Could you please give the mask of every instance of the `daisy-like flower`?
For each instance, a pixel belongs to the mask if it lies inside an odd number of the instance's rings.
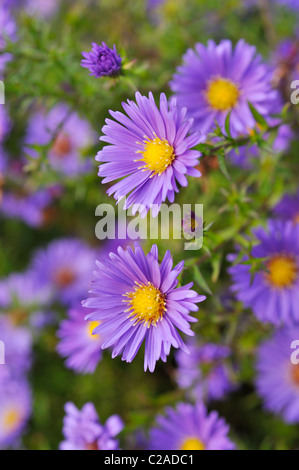
[[[290,221],[286,222],[277,220],[269,220],[268,229],[259,228],[254,232],[259,243],[251,250],[251,256],[257,260],[260,259],[265,260],[260,270],[252,275],[250,271],[250,264],[243,264],[247,261],[246,257],[238,264],[229,269],[233,282],[232,290],[235,292],[237,299],[244,303],[245,307],[251,308],[258,319],[263,322],[269,322],[275,325],[290,325],[298,322],[299,318],[298,304],[299,300],[299,224],[295,225]],[[231,255],[227,258],[233,262],[236,255]]]
[[[230,348],[225,346],[209,343],[202,345],[196,343],[193,338],[186,342],[191,354],[187,354],[183,351],[179,350],[176,355],[176,360],[178,364],[176,379],[179,386],[190,391],[190,395],[197,400],[218,400],[222,399],[230,392],[235,389],[235,385],[232,380],[232,372],[227,363],[227,359],[231,353]]]
[[[189,315],[190,311],[198,311],[197,303],[203,301],[206,296],[199,296],[195,291],[191,290],[193,283],[177,288],[178,277],[183,268],[184,262],[180,263],[172,270],[173,262],[170,252],[167,251],[161,264],[158,263],[158,251],[157,246],[153,245],[151,251],[146,256],[139,244],[135,242],[135,252],[130,246],[125,250],[119,247],[117,253],[110,253],[109,258],[96,262],[97,268],[90,293],[94,296],[84,301],[83,306],[96,310],[86,317],[102,323],[93,331],[102,336],[102,350],[111,346],[113,358],[122,353],[122,360],[131,363],[145,339],[144,370],[154,371],[156,362],[160,358],[165,362],[171,346],[188,350],[177,331],[177,329],[190,336],[195,335],[190,328],[189,322],[198,321]]]
[[[257,390],[259,394],[263,399],[265,408],[276,414],[281,415],[284,420],[289,423],[299,423],[299,364],[293,364],[291,361],[291,355],[292,351],[291,346],[292,342],[298,340],[299,336],[299,326],[291,328],[284,328],[276,332],[273,337],[268,340],[261,345],[258,350],[256,367],[257,371],[256,384]]]
[[[26,425],[31,414],[31,393],[28,384],[23,380],[8,380],[1,384],[0,391],[0,449],[6,449],[6,448],[17,444],[21,435],[24,431]]]
[[[57,350],[62,357],[67,357],[66,364],[67,367],[81,373],[93,373],[101,359],[102,355],[101,346],[101,341],[99,335],[93,334],[93,330],[99,325],[99,322],[87,321],[83,318],[86,314],[86,310],[81,307],[69,309],[68,318],[61,322],[57,335],[61,339],[57,346]]]
[[[297,193],[292,195],[288,194],[284,196],[274,209],[274,214],[282,220],[292,220],[295,224],[299,224],[299,189]]]
[[[188,111],[187,116],[194,119],[193,129],[206,133],[215,129],[215,120],[220,127],[224,128],[225,120],[228,114],[231,113],[230,120],[231,131],[234,136],[248,133],[248,129],[254,128],[255,121],[248,104],[249,101],[263,117],[267,118],[273,111],[273,107],[277,107],[278,93],[271,86],[272,71],[262,60],[261,56],[257,54],[255,46],[248,45],[244,40],[239,40],[234,49],[230,40],[223,40],[217,45],[213,40],[209,40],[206,46],[200,43],[195,44],[195,50],[189,49],[183,57],[183,65],[179,67],[170,84],[172,90],[177,98],[179,105],[187,107]]]
[[[0,315],[0,340],[5,344],[5,367],[0,366],[0,389],[3,385],[5,379],[6,382],[7,377],[20,377],[25,375],[31,365],[32,345],[32,336],[30,332],[27,328],[14,325],[12,321],[12,317],[9,315]]]
[[[103,163],[99,168],[99,176],[104,177],[103,184],[122,178],[123,179],[110,187],[107,192],[110,195],[114,194],[114,198],[118,201],[127,196],[124,206],[124,210],[133,205],[133,212],[139,211],[144,216],[151,207],[154,216],[158,213],[161,203],[167,199],[173,203],[175,192],[179,191],[177,183],[184,187],[188,184],[186,176],[201,176],[200,172],[194,168],[198,164],[199,152],[190,149],[199,143],[204,141],[204,137],[197,132],[187,136],[193,121],[185,119],[186,109],[178,108],[174,99],[168,104],[165,94],[160,95],[160,107],[158,108],[151,92],[148,98],[136,92],[136,103],[130,100],[122,105],[128,116],[120,112],[109,111],[113,118],[118,122],[108,119],[102,130],[104,135],[99,139],[110,144],[104,147],[97,155],[96,160]]]
[[[60,174],[71,176],[89,172],[91,168],[91,162],[82,157],[83,152],[93,144],[95,135],[89,123],[70,110],[65,104],[58,104],[47,113],[38,111],[32,115],[29,121],[27,132],[25,139],[25,151],[30,157],[37,158],[38,154],[30,145],[48,145],[52,142],[51,146],[48,153],[48,158],[52,168]]]
[[[183,403],[179,403],[175,409],[171,408],[166,408],[166,415],[157,417],[157,422],[158,426],[151,430],[149,450],[233,450],[235,446],[228,436],[229,427],[223,419],[219,417],[216,411],[208,413],[205,407],[201,402],[194,405]]]
[[[83,406],[82,410],[78,410],[74,404],[68,401],[65,406],[66,415],[64,418],[63,432],[65,439],[59,446],[60,450],[118,450],[118,442],[114,437],[121,432],[123,428],[123,423],[118,415],[112,415],[103,426],[100,422],[98,415],[93,404],[91,403],[87,403]]]
[[[77,301],[81,301],[86,295],[92,269],[94,265],[95,251],[82,241],[78,239],[65,238],[54,240],[44,249],[37,251],[33,258],[30,269],[38,284],[43,287],[48,287],[51,291],[54,298],[59,300],[66,304],[73,304]]]
[[[81,62],[81,66],[89,69],[91,75],[95,76],[97,78],[105,76],[109,76],[114,77],[120,74],[121,70],[122,63],[122,59],[120,55],[118,55],[115,44],[113,47],[113,49],[109,48],[103,41],[101,46],[95,43],[92,43],[92,50],[89,52],[81,52],[84,58]]]

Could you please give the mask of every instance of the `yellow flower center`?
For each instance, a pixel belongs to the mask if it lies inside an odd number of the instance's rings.
[[[167,140],[163,140],[157,137],[153,139],[144,141],[144,150],[135,153],[142,153],[143,158],[135,161],[140,161],[146,163],[138,169],[145,171],[149,171],[153,172],[153,176],[157,174],[160,175],[170,166],[175,158],[174,148],[169,144]]]
[[[190,437],[186,439],[185,439],[182,444],[180,448],[180,450],[205,450],[205,446],[202,442],[202,441],[195,437]]]
[[[88,335],[92,340],[97,339],[98,339],[99,335],[100,334],[93,334],[93,330],[98,326],[99,326],[101,322],[97,321],[88,321],[87,327],[87,331]]]
[[[5,413],[3,419],[3,426],[6,431],[9,432],[15,429],[20,421],[20,417],[19,412],[14,409],[8,409]]]
[[[284,288],[289,287],[296,281],[298,273],[297,265],[293,257],[282,255],[274,256],[274,257],[268,261],[267,266],[268,272],[266,276],[269,282],[275,287],[280,288]]]
[[[237,103],[240,95],[239,87],[235,83],[228,79],[220,78],[216,78],[209,81],[208,86],[206,92],[206,98],[210,106],[214,109],[220,111],[227,111],[234,107]]]
[[[165,295],[151,283],[149,281],[147,285],[136,283],[135,291],[123,295],[128,298],[125,302],[129,304],[129,308],[125,312],[130,312],[127,318],[132,318],[134,325],[138,324],[139,322],[143,322],[145,326],[156,325],[157,321],[161,321],[166,310],[166,304]]]

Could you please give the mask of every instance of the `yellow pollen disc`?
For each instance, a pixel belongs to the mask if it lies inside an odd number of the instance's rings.
[[[153,139],[144,141],[144,150],[135,153],[140,153],[144,156],[140,160],[136,160],[146,163],[138,169],[147,170],[153,172],[153,175],[157,174],[160,175],[170,166],[175,158],[174,148],[169,144],[167,140],[163,140],[157,137]]]
[[[184,440],[181,447],[180,446],[180,450],[205,450],[205,447],[201,440],[195,437],[191,437]]]
[[[293,219],[293,220],[295,224],[299,223],[299,213],[297,213]]]
[[[279,256],[275,256],[267,262],[267,266],[268,272],[266,276],[268,280],[273,287],[280,288],[284,288],[289,287],[296,281],[298,273],[297,265],[294,258],[288,256],[283,255]]]
[[[166,311],[166,304],[165,295],[160,292],[154,285],[149,282],[148,284],[142,284],[136,283],[135,291],[124,295],[128,299],[123,301],[129,304],[129,308],[125,311],[129,313],[128,318],[132,318],[134,325],[138,324],[139,322],[143,322],[145,326],[155,325],[158,321],[162,320],[163,316]]]
[[[12,431],[17,426],[20,421],[20,416],[18,412],[17,411],[13,409],[8,409],[4,415],[3,420],[3,426],[6,431]]]
[[[210,106],[214,109],[218,111],[227,111],[233,108],[237,104],[240,94],[237,84],[228,79],[220,78],[215,78],[210,81],[207,88],[206,93],[206,98]]]
[[[93,330],[98,326],[99,326],[101,322],[97,321],[88,321],[87,328],[87,332],[89,337],[93,340],[98,338],[99,336],[99,334],[93,334]]]

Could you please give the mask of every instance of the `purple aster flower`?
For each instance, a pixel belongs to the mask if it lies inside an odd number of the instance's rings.
[[[107,46],[103,41],[101,46],[95,43],[92,43],[92,50],[89,52],[81,52],[84,58],[81,62],[81,66],[89,69],[91,75],[93,75],[97,78],[104,76],[110,76],[114,77],[120,74],[121,70],[122,60],[121,56],[117,54],[116,46],[114,45],[112,49]]]
[[[215,129],[215,120],[220,127],[224,128],[225,120],[229,112],[231,113],[230,119],[231,131],[234,136],[248,133],[248,129],[254,128],[255,121],[248,104],[249,101],[265,119],[273,112],[273,107],[277,107],[279,99],[277,91],[273,90],[271,86],[272,71],[262,60],[261,56],[256,53],[256,47],[247,44],[244,40],[239,40],[234,49],[230,40],[223,40],[217,45],[213,40],[209,40],[207,46],[200,43],[195,44],[195,50],[189,49],[183,57],[183,65],[179,67],[170,84],[173,92],[177,98],[179,105],[188,107],[187,116],[194,119],[193,129],[206,133]]]
[[[291,355],[292,351],[291,346],[292,342],[299,339],[299,326],[292,328],[284,328],[275,332],[274,336],[265,342],[260,346],[258,351],[256,368],[257,370],[256,385],[259,395],[263,398],[265,408],[276,414],[280,414],[287,423],[299,423],[299,364],[292,364],[291,359]]]
[[[153,216],[158,213],[161,203],[167,199],[172,203],[174,199],[174,194],[179,191],[177,183],[186,187],[188,183],[186,176],[201,176],[200,172],[194,168],[198,164],[199,152],[190,149],[206,139],[197,132],[187,136],[193,120],[185,120],[186,109],[181,109],[176,106],[176,101],[172,99],[169,105],[164,93],[160,95],[160,109],[156,106],[152,92],[148,98],[137,92],[136,97],[137,104],[130,100],[122,105],[129,118],[120,112],[109,111],[117,122],[107,119],[102,131],[105,135],[99,139],[112,145],[104,146],[95,159],[103,163],[99,169],[99,176],[104,177],[103,183],[109,183],[114,180],[122,178],[122,180],[110,187],[107,192],[110,195],[114,194],[114,198],[119,201],[128,195],[124,206],[124,210],[133,205],[133,212],[138,211],[144,215],[152,207]]]
[[[158,426],[151,430],[149,450],[233,450],[235,447],[234,443],[228,438],[229,427],[223,419],[219,417],[218,413],[215,410],[208,414],[204,405],[200,403],[193,405],[185,403],[179,403],[175,409],[171,408],[166,408],[166,415],[157,417],[157,422]]]
[[[103,426],[100,422],[98,415],[93,404],[91,403],[87,403],[83,406],[82,410],[78,410],[73,403],[69,402],[64,406],[66,414],[64,421],[63,432],[65,439],[60,445],[60,450],[118,450],[118,441],[113,438],[123,430],[123,423],[118,415],[112,415]]]
[[[75,112],[71,112],[69,108],[63,104],[57,105],[47,113],[39,111],[33,114],[29,121],[25,143],[25,150],[28,155],[37,159],[38,153],[27,145],[48,145],[52,144],[48,152],[48,158],[52,168],[58,173],[70,176],[78,175],[84,173],[89,172],[92,166],[90,161],[82,158],[82,152],[93,144],[95,135],[90,125],[87,121],[80,118]]]
[[[237,299],[243,303],[245,307],[251,308],[258,319],[263,322],[269,322],[275,325],[290,325],[298,322],[299,318],[298,304],[299,300],[299,224],[295,225],[290,221],[286,222],[277,220],[270,220],[267,230],[260,228],[254,231],[258,244],[251,250],[251,256],[257,260],[261,259],[262,266],[258,272],[252,273],[250,264],[245,264],[249,258],[244,257],[242,261],[229,269],[233,282],[232,290],[235,292]],[[233,262],[236,256],[231,254],[228,259]]]
[[[52,204],[53,198],[50,190],[46,189],[40,189],[34,192],[23,191],[23,188],[15,192],[4,192],[2,198],[2,203],[0,206],[0,211],[8,218],[17,219],[21,220],[26,224],[32,227],[36,228],[40,227],[46,223],[48,218],[48,211]]]
[[[288,194],[284,196],[280,202],[278,203],[274,209],[274,214],[284,221],[291,220],[295,223],[299,223],[299,189],[296,194],[292,195]]]
[[[82,304],[95,311],[86,317],[102,323],[93,331],[102,336],[102,349],[112,347],[112,358],[122,353],[122,360],[131,363],[145,339],[144,370],[154,371],[156,362],[160,358],[165,362],[171,346],[188,350],[177,331],[177,329],[190,336],[194,335],[188,323],[198,321],[193,317],[189,316],[190,311],[198,311],[197,303],[205,300],[205,296],[200,296],[194,291],[190,289],[193,283],[177,288],[178,277],[183,268],[184,262],[180,263],[172,270],[173,262],[170,252],[167,251],[161,264],[158,263],[158,251],[157,246],[153,245],[151,251],[146,256],[139,244],[135,242],[135,252],[130,246],[125,250],[119,247],[117,253],[110,253],[109,257],[96,262],[98,268],[94,273],[94,278],[90,293],[94,295]]]
[[[0,340],[5,344],[5,364],[0,366],[0,390],[3,385],[4,381],[6,381],[8,377],[18,377],[23,376],[27,372],[31,365],[32,343],[32,336],[30,332],[27,328],[14,325],[12,322],[12,315],[2,315],[0,317]]]
[[[1,384],[0,391],[0,449],[6,449],[6,448],[17,444],[21,435],[24,431],[29,418],[31,414],[31,393],[28,384],[23,380],[9,380]]]
[[[258,146],[254,144],[249,146],[248,145],[238,147],[238,153],[234,150],[230,151],[228,155],[232,162],[236,165],[245,168],[251,168],[253,160],[261,157],[261,150]],[[287,151],[294,136],[294,134],[290,126],[282,124],[279,128],[275,139],[272,145],[273,151],[278,153]],[[267,140],[267,134],[264,139]]]
[[[187,342],[190,354],[187,354],[180,349],[176,355],[176,359],[178,364],[176,379],[179,386],[184,389],[191,389],[191,396],[198,400],[219,400],[236,388],[232,380],[232,372],[225,361],[231,354],[230,348],[216,344],[209,343],[204,345],[199,345],[192,339]]]
[[[40,250],[34,255],[31,267],[32,273],[35,277],[39,285],[50,288],[54,297],[66,304],[73,304],[77,301],[81,301],[86,295],[95,259],[95,251],[84,242],[78,239],[65,238],[52,241],[45,249]]]
[[[99,325],[99,322],[87,321],[83,318],[86,314],[86,309],[81,307],[70,309],[68,313],[68,318],[61,322],[57,335],[60,339],[60,342],[58,343],[57,350],[62,357],[67,357],[66,366],[80,373],[93,373],[101,359],[102,355],[101,346],[101,341],[99,335],[93,334],[93,330]]]

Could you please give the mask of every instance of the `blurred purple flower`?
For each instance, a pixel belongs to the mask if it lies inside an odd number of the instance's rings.
[[[176,360],[178,364],[176,379],[180,388],[191,390],[191,396],[198,401],[207,400],[218,400],[222,399],[229,393],[235,389],[236,387],[232,380],[232,372],[225,361],[231,354],[230,348],[225,346],[209,343],[202,345],[197,344],[192,337],[186,344],[191,354],[187,354],[183,351],[179,350],[176,355]]]
[[[291,328],[284,328],[275,332],[274,336],[262,344],[258,349],[256,369],[257,369],[256,383],[257,391],[264,401],[265,409],[282,416],[283,420],[289,423],[299,423],[299,364],[292,364],[291,359],[291,355],[292,351],[291,346],[292,342],[299,339],[299,326]]]
[[[25,139],[25,150],[28,155],[34,158],[39,156],[36,150],[28,146],[36,144],[45,146],[50,144],[54,137],[54,140],[48,152],[48,158],[52,168],[59,173],[71,176],[79,175],[90,171],[92,167],[92,161],[82,157],[82,152],[94,143],[95,134],[90,125],[87,121],[80,118],[75,112],[71,112],[69,108],[63,104],[58,104],[47,113],[40,111],[35,112],[30,118]]]
[[[81,62],[81,66],[89,69],[91,75],[95,76],[97,78],[105,76],[110,76],[114,77],[120,74],[121,70],[122,58],[117,53],[115,44],[111,50],[103,41],[101,46],[95,43],[92,43],[92,51],[88,52],[81,52],[84,58]]]
[[[113,415],[109,418],[103,426],[100,422],[98,415],[93,404],[91,403],[87,403],[83,406],[82,410],[78,410],[73,403],[69,402],[65,405],[66,416],[64,418],[63,432],[65,439],[59,446],[60,450],[118,450],[118,441],[113,438],[123,430],[123,423],[119,416]]]
[[[175,409],[171,408],[166,408],[166,416],[158,416],[157,421],[157,427],[152,429],[150,436],[149,450],[233,450],[235,447],[234,443],[228,438],[229,427],[223,419],[219,417],[216,411],[208,413],[205,407],[201,402],[194,405],[183,403],[179,403]]]
[[[116,253],[110,253],[109,258],[104,258],[96,262],[97,268],[90,292],[93,295],[82,304],[95,311],[86,317],[102,323],[93,331],[102,336],[102,349],[112,347],[112,357],[122,354],[122,360],[131,363],[145,339],[144,370],[154,371],[157,360],[162,359],[165,363],[171,347],[181,348],[189,352],[178,333],[177,329],[190,336],[194,335],[188,323],[198,321],[193,317],[189,316],[190,311],[198,311],[197,303],[205,300],[205,296],[199,296],[195,291],[191,290],[193,283],[177,288],[178,277],[184,267],[184,262],[179,263],[174,269],[171,255],[168,250],[160,266],[158,260],[158,249],[156,245],[152,246],[150,253],[145,255],[140,245],[135,242],[135,252],[130,246],[124,251],[120,246]]]
[[[0,280],[0,308],[17,311],[23,309],[25,309],[33,311],[42,306],[45,306],[49,304],[51,297],[51,292],[48,286],[41,287],[31,272],[26,272],[22,273],[15,273],[11,274],[6,278]]]
[[[78,301],[81,301],[86,295],[94,266],[96,255],[95,250],[91,248],[82,240],[70,238],[64,238],[52,241],[46,248],[38,250],[33,257],[31,267],[32,273],[40,286],[50,289],[54,298],[61,301],[66,304],[71,305]]]
[[[68,368],[80,373],[93,373],[101,359],[102,355],[101,346],[101,340],[99,335],[93,334],[93,330],[100,324],[97,322],[87,321],[84,319],[87,310],[81,307],[73,308],[68,311],[68,318],[63,320],[60,324],[57,335],[60,340],[57,346],[57,350],[62,357],[68,357],[65,363]]]
[[[31,365],[32,359],[32,336],[29,330],[25,327],[17,326],[12,323],[12,316],[7,314],[0,314],[0,340],[5,344],[5,365],[0,365],[0,390],[9,377],[15,377],[13,378],[25,376]]]
[[[8,447],[17,445],[31,414],[31,393],[27,382],[23,380],[9,380],[1,384],[0,391],[0,449],[5,449]]]
[[[8,218],[17,219],[21,220],[28,225],[35,228],[41,227],[47,220],[48,209],[50,208],[53,200],[50,189],[40,189],[31,193],[21,189],[18,191],[3,192],[2,201],[0,205],[0,211]]]
[[[295,224],[299,223],[299,189],[296,194],[290,195],[291,194],[286,194],[276,206],[273,211],[275,215],[279,217],[283,221],[292,220]]]
[[[44,19],[47,19],[51,17],[56,13],[58,9],[60,4],[60,0],[44,0],[40,1],[32,0],[26,0],[25,2],[24,9],[28,15],[33,16]]]

